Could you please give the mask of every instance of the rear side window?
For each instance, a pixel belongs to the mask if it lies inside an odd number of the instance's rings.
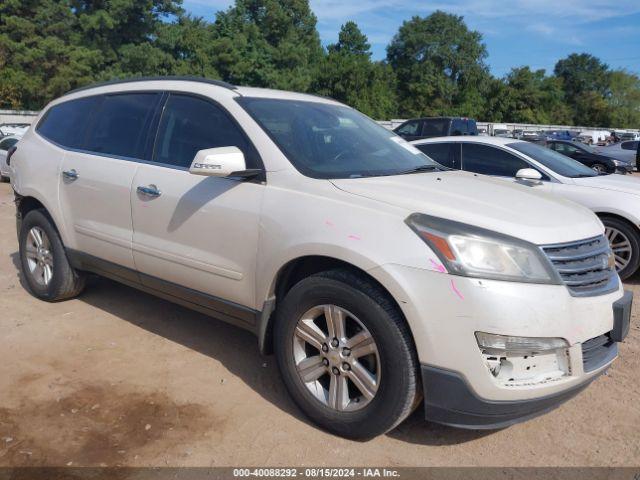
[[[90,119],[93,112],[99,100],[98,97],[88,97],[61,103],[50,108],[38,125],[36,131],[46,138],[64,147],[71,148],[83,148]]]
[[[447,136],[448,134],[450,120],[446,119],[424,119],[423,135],[429,137]]]
[[[256,168],[255,156],[244,135],[236,125],[221,108],[205,100],[191,96],[172,94],[167,101],[159,127],[154,156],[155,162],[189,168],[197,152],[204,149],[232,146],[238,147],[244,153],[248,168]]]
[[[477,136],[478,135],[478,131],[477,124],[475,120],[467,120],[467,125],[468,135],[473,135]]]
[[[454,119],[452,122],[451,132],[450,134],[454,136],[467,135],[468,133],[468,128],[467,121],[466,121],[462,119]]]
[[[621,148],[625,150],[634,150],[632,151],[638,150],[638,147],[640,142],[636,141],[626,141],[628,142],[624,142],[621,144]]]
[[[457,164],[454,152],[453,144],[449,143],[431,143],[429,144],[414,145],[415,147],[440,164],[449,168],[458,169],[459,165]]]
[[[143,159],[145,155],[146,136],[154,111],[157,102],[160,97],[160,93],[130,93],[104,96],[97,112],[86,143],[85,149],[95,153]]]
[[[468,143],[462,143],[462,157],[463,169],[472,172],[489,175],[510,177],[514,177],[518,170],[531,167],[528,163],[512,154],[497,148],[480,144]]]
[[[421,121],[409,121],[397,129],[396,133],[403,135],[414,136],[418,136],[421,134],[420,129]]]

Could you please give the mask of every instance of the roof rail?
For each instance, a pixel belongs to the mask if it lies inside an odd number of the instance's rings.
[[[149,77],[137,77],[125,79],[119,79],[91,84],[89,85],[77,88],[66,93],[65,95],[99,87],[121,84],[134,82],[155,81],[190,81],[204,83],[218,86],[232,90],[236,90],[238,88],[234,85],[220,80],[216,80],[193,76],[151,76]]]

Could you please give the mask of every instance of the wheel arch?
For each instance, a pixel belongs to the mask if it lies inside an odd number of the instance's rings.
[[[269,300],[265,301],[265,307],[262,312],[257,330],[260,352],[265,355],[273,353],[273,329],[277,313],[278,301],[282,299],[293,286],[301,280],[317,273],[337,269],[343,269],[348,270],[361,276],[372,283],[388,296],[389,300],[393,303],[406,323],[404,314],[399,304],[389,290],[382,283],[363,268],[345,260],[334,257],[322,255],[303,255],[287,261],[277,272],[270,290]]]
[[[602,220],[604,218],[613,218],[623,222],[630,226],[638,235],[640,238],[640,226],[631,219],[619,213],[607,211],[595,211],[596,215]]]

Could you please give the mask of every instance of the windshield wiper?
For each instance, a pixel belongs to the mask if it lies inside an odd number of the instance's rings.
[[[425,164],[426,165],[421,165],[408,170],[397,173],[397,175],[401,175],[408,174],[425,172],[437,170],[438,170],[442,169],[437,165]]]

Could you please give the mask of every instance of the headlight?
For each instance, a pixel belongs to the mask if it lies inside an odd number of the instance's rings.
[[[554,269],[539,247],[519,239],[476,227],[422,214],[417,213],[407,217],[406,222],[434,251],[450,273],[464,276],[533,283],[562,283]]]
[[[626,163],[619,160],[613,160],[614,165],[617,166],[626,166]]]

